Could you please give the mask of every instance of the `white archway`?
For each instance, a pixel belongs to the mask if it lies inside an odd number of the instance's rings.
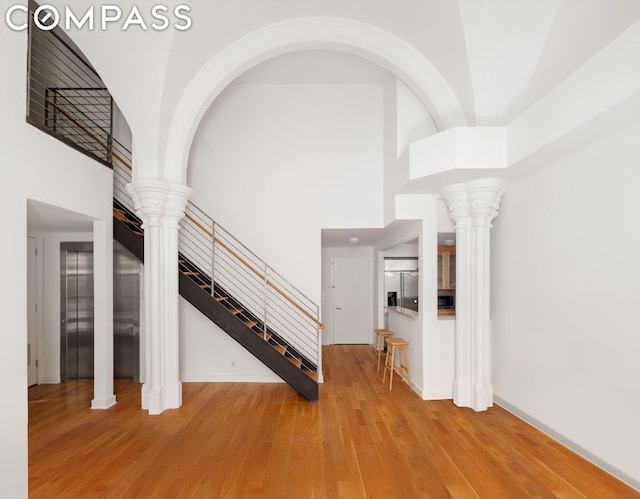
[[[163,177],[169,181],[186,184],[188,156],[193,138],[203,116],[211,104],[227,85],[241,74],[255,65],[282,54],[303,50],[316,49],[334,50],[358,56],[380,65],[394,74],[412,89],[430,112],[440,130],[466,125],[466,119],[458,99],[443,77],[428,59],[411,45],[395,35],[380,28],[355,20],[326,17],[306,17],[279,22],[256,30],[228,45],[209,60],[192,79],[187,86],[178,104],[169,129]]]

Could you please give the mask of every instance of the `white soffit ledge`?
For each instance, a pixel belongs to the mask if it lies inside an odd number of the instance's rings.
[[[499,169],[507,167],[507,135],[505,127],[454,127],[411,144],[409,149],[410,157],[410,180],[431,176],[440,173],[460,169],[468,170],[483,169]]]

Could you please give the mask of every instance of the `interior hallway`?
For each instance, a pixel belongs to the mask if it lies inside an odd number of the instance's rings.
[[[423,401],[396,378],[392,392],[371,366],[371,347],[349,345],[324,347],[325,379],[318,404],[306,402],[285,384],[229,383],[185,383],[183,408],[152,417],[139,410],[139,384],[116,380],[117,405],[105,411],[91,411],[92,381],[86,380],[57,385],[39,385],[29,390],[29,498],[90,497],[226,497],[376,498],[451,497],[515,498],[546,497],[632,498],[639,494],[497,406],[481,413],[455,407],[451,401]]]

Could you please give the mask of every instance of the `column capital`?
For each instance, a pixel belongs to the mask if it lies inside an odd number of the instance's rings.
[[[488,178],[486,179],[480,179],[468,182],[465,184],[469,205],[470,213],[473,219],[473,225],[476,226],[492,227],[491,222],[498,214],[499,206],[507,184],[502,179],[494,178]]]
[[[456,223],[456,229],[468,225],[470,213],[469,208],[469,203],[464,182],[447,186],[442,189],[441,194],[448,206],[450,216]]]
[[[165,210],[165,222],[167,225],[175,228],[179,228],[179,223],[185,215],[185,208],[192,194],[192,189],[186,186],[178,184],[172,184],[167,196],[167,200]]]
[[[142,219],[145,224],[159,225],[163,219],[167,219],[170,225],[177,225],[184,215],[184,210],[193,190],[189,187],[159,179],[141,178],[134,180],[125,187],[133,199],[137,213]]]
[[[491,229],[491,221],[497,216],[500,202],[506,187],[504,180],[497,178],[476,179],[465,183],[453,184],[443,188],[441,194],[447,204],[451,218],[456,222],[456,228],[467,226],[472,220],[474,226],[485,226]]]

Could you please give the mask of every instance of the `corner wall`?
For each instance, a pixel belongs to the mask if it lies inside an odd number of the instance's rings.
[[[531,175],[509,184],[500,214],[496,219],[492,242],[492,311],[494,391],[498,403],[516,412],[635,487],[640,489],[640,462],[636,455],[640,439],[640,361],[640,315],[637,310],[640,299],[640,173],[640,123],[631,126]]]

